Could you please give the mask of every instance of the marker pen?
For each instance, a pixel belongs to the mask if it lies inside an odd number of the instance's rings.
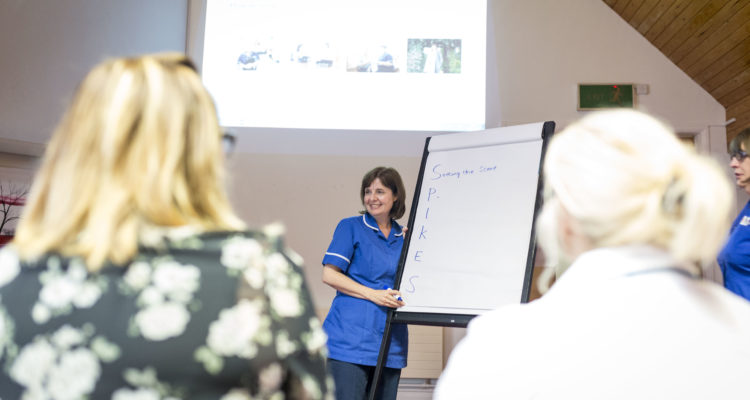
[[[403,301],[401,297],[396,295],[392,295],[397,299],[395,300],[402,301]],[[383,287],[384,290],[391,290],[391,288],[389,286],[385,285]]]

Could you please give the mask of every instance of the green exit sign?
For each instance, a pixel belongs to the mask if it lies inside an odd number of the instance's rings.
[[[595,110],[613,108],[635,108],[635,89],[633,84],[578,84],[578,110]]]

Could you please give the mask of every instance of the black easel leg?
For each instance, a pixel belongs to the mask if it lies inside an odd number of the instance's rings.
[[[389,309],[387,316],[383,337],[381,340],[381,345],[376,367],[372,378],[368,400],[374,400],[377,392],[380,376],[385,365],[389,348],[390,342],[392,320],[394,311]]]

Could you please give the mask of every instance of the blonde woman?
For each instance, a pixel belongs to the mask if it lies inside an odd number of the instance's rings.
[[[700,263],[712,262],[724,238],[728,223],[732,196],[730,184],[717,164],[681,144],[672,130],[651,116],[633,110],[595,113],[575,123],[552,139],[545,160],[546,201],[538,222],[539,238],[548,260],[564,273],[542,298],[528,304],[505,307],[476,318],[469,325],[467,335],[452,354],[437,386],[436,399],[715,399],[746,399],[750,362],[750,304],[716,284],[701,280]]]
[[[5,368],[0,373],[0,398],[91,399],[174,399],[331,398],[331,381],[325,373],[325,338],[295,258],[281,247],[278,228],[260,232],[247,231],[230,206],[224,187],[222,136],[214,106],[191,62],[181,54],[163,54],[110,60],[95,67],[85,78],[50,142],[14,241],[0,252],[0,361]]]

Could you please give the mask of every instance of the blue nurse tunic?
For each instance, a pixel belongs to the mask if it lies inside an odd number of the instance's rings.
[[[724,286],[729,290],[750,301],[750,202],[748,202],[736,219],[732,225],[727,243],[719,255],[717,260],[721,269],[724,280]]]
[[[322,261],[323,265],[331,264],[341,269],[344,274],[356,282],[373,289],[381,290],[385,287],[393,287],[397,268],[404,240],[402,227],[394,221],[387,239],[380,230],[373,216],[366,214],[359,216],[347,218],[339,222],[330,245]],[[388,308],[337,291],[323,326],[328,336],[329,358],[362,365],[376,366],[386,320]],[[408,346],[408,334],[406,325],[394,323],[386,366],[390,368],[405,368]]]

